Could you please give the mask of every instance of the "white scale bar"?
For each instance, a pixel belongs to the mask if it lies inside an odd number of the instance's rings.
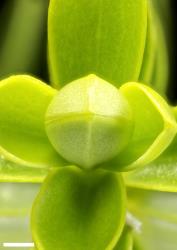
[[[5,242],[4,244],[3,242],[3,247],[10,247],[8,248],[13,247],[34,247],[34,243],[13,243]]]

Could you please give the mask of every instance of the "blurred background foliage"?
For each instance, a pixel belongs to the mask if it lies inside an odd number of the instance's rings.
[[[1,0],[0,3],[0,79],[4,78],[12,74],[17,74],[26,73],[34,75],[47,81],[48,80],[47,73],[46,53],[47,51],[47,15],[49,0]]]

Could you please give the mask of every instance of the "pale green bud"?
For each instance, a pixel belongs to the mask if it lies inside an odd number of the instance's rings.
[[[116,156],[119,152],[123,150],[130,140],[133,126],[131,109],[127,101],[117,88],[93,74],[88,76],[72,82],[63,87],[54,98],[50,104],[46,116],[46,130],[50,141],[58,153],[67,160],[80,166],[87,169],[91,168]]]

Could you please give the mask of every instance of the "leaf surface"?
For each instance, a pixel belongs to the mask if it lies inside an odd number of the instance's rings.
[[[0,182],[22,182],[20,183],[26,182],[35,183],[39,183],[43,182],[43,181],[47,175],[49,170],[49,168],[43,168],[39,167],[39,168],[35,166],[31,167],[26,165],[18,164],[14,162],[6,160],[1,156],[0,159]]]
[[[52,172],[45,181],[37,198],[34,204],[32,212],[32,231],[34,240],[37,248],[43,250],[53,250],[57,249],[64,250],[98,250],[112,249],[119,238],[124,226],[125,220],[125,192],[123,183],[120,175],[115,174],[100,170],[94,171],[83,171],[73,166],[62,168],[60,168]]]
[[[144,53],[143,60],[141,68],[140,76],[139,77],[139,81],[145,83],[149,85],[151,85],[152,75],[153,75],[155,62],[157,55],[157,28],[154,24],[154,14],[155,14],[151,5],[149,1],[148,3],[148,7],[147,24],[147,32],[145,49]]]
[[[172,141],[176,134],[177,130],[177,125],[173,114],[170,107],[160,95],[159,95],[153,90],[147,86],[137,83],[127,83],[120,88],[120,92],[126,97],[132,109],[134,118],[134,130],[132,138],[128,145],[122,153],[118,154],[115,158],[103,166],[109,169],[121,171],[131,170],[137,167],[143,166],[151,162],[157,158],[168,146]]]
[[[137,169],[124,175],[126,183],[129,186],[141,188],[145,189],[156,190],[162,191],[177,192],[177,136],[176,136],[170,146],[166,149],[162,155],[158,157],[155,161],[149,164],[144,167]],[[177,108],[175,108],[174,111],[175,116],[177,117]]]
[[[7,172],[5,166],[11,166],[11,172],[9,178],[15,175],[17,169],[19,175],[20,166],[26,167],[43,168],[59,166],[64,162],[52,147],[46,135],[44,125],[44,116],[49,103],[57,92],[57,91],[43,83],[41,81],[29,76],[22,75],[20,76],[12,76],[0,82],[0,149],[1,163],[0,161],[1,176],[3,173],[3,169],[7,175]],[[13,163],[16,169],[13,173]]]
[[[142,63],[146,38],[147,14],[147,0],[111,0],[100,0],[88,1],[84,0],[78,1],[72,0],[68,1],[62,0],[50,0],[48,27],[49,61],[51,78],[54,85],[58,87],[89,74],[93,73],[101,77],[109,82],[118,86],[125,82],[138,80]]]

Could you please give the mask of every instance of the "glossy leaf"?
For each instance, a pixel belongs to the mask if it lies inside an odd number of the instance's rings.
[[[9,162],[15,163],[21,166],[36,167],[49,167],[60,166],[63,161],[53,149],[46,135],[44,125],[44,115],[49,103],[57,92],[57,91],[38,80],[29,76],[22,75],[20,76],[12,76],[0,82],[0,154],[2,159],[10,165]],[[11,174],[13,177],[13,169]]]
[[[147,14],[147,0],[111,0],[96,0],[92,1],[80,0],[82,1],[74,0],[67,1],[63,0],[51,0],[49,9],[48,30],[49,56],[50,73],[53,84],[58,87],[89,74],[93,73],[118,86],[127,81],[137,81],[139,76],[142,63],[146,38]]]
[[[137,187],[145,189],[154,190],[166,191],[173,192],[177,192],[177,139],[176,137],[174,141],[172,144],[158,159],[144,167],[125,174],[125,179],[126,183],[128,186]]]
[[[131,172],[124,175],[126,183],[129,186],[141,188],[145,189],[156,190],[164,191],[177,192],[177,136],[176,136],[171,145],[166,149],[164,153],[153,162],[144,167]],[[177,110],[175,107],[174,112],[177,118]]]
[[[131,138],[133,123],[131,108],[127,101],[117,88],[100,78],[94,75],[90,75],[77,80],[76,80],[68,84],[58,92],[49,105],[47,110],[45,122],[47,134],[51,143],[59,154],[73,164],[76,164],[84,168],[91,168],[114,157],[125,148]]]
[[[125,192],[123,183],[120,175],[115,174],[99,170],[86,172],[74,166],[68,166],[70,167],[60,168],[52,172],[45,181],[37,198],[34,204],[32,212],[32,228],[33,238],[38,249],[47,250],[52,250],[56,249],[65,250],[98,250],[112,249],[115,245],[123,229],[125,218],[125,211],[126,207],[125,200]]]
[[[177,125],[174,117],[168,104],[157,93],[147,86],[141,84],[135,83],[128,83],[123,85],[120,89],[121,93],[126,97],[129,103],[132,108],[134,119],[134,131],[132,139],[128,145],[122,153],[118,154],[118,156],[104,166],[108,169],[123,171],[134,169],[134,168],[146,165],[154,160],[166,149],[173,139],[176,134],[177,130]]]

